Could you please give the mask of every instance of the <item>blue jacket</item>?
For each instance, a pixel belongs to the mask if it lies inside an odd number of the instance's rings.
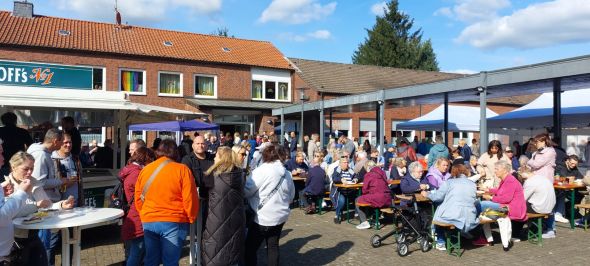
[[[289,151],[291,152],[295,152],[297,149],[297,140],[296,138],[292,138],[289,144]]]
[[[475,207],[476,197],[476,187],[475,183],[471,181],[464,176],[458,178],[450,179],[443,183],[438,190],[433,190],[428,193],[428,198],[434,202],[440,204],[436,210],[433,219],[435,221],[452,224],[460,230],[464,232],[468,232],[476,227],[479,223],[477,212]]]
[[[301,164],[297,164],[294,157],[285,163],[285,168],[290,172],[291,172],[296,169],[299,168],[303,169],[306,173],[307,171],[308,173],[309,167],[305,162]]]
[[[460,153],[461,155],[464,159],[464,161],[469,162],[470,159],[472,154],[471,148],[467,145],[463,145],[465,146],[458,148],[460,149]]]
[[[428,184],[427,179],[422,177],[420,181],[418,181],[411,176],[410,173],[406,173],[406,175],[401,179],[400,184],[401,192],[405,194],[415,193],[416,192],[420,190],[420,184]]]
[[[318,165],[316,165],[310,169],[306,180],[305,187],[304,191],[312,195],[317,196],[322,195],[324,192],[324,179],[326,175],[325,171]]]

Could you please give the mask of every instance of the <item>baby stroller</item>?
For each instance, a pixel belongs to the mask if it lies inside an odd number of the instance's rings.
[[[408,255],[409,247],[412,243],[419,243],[422,252],[428,252],[432,247],[432,238],[430,232],[430,228],[428,219],[423,218],[424,216],[420,214],[420,210],[416,201],[415,194],[410,195],[413,199],[405,206],[392,206],[394,214],[394,222],[395,228],[383,236],[377,234],[372,236],[370,240],[372,247],[376,248],[381,246],[381,242],[390,237],[395,235],[397,246],[397,252],[399,256],[404,256]]]

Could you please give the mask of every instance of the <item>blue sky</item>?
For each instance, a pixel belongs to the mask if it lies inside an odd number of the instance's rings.
[[[590,0],[400,0],[400,9],[415,19],[415,26],[423,28],[423,37],[431,39],[441,70],[452,72],[476,72],[510,67],[590,54],[590,33]],[[134,25],[209,34],[218,28],[227,27],[231,35],[240,38],[272,41],[286,56],[335,62],[350,63],[353,52],[366,36],[365,28],[371,28],[385,1],[367,0],[161,0],[119,0],[119,6],[124,22]],[[32,0],[37,14],[106,22],[114,22],[114,0]],[[12,10],[12,0],[0,0],[0,10]]]

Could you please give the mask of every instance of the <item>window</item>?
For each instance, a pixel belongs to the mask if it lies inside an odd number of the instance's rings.
[[[254,68],[251,70],[252,74],[252,99],[259,100],[282,101],[284,102],[291,101],[291,73],[287,71],[274,70],[258,68]]]
[[[468,144],[469,142],[469,136],[468,132],[452,132],[453,141],[453,145],[457,146],[459,142],[460,139],[465,139]]]
[[[278,100],[288,100],[289,98],[289,94],[288,96],[289,90],[289,84],[284,82],[279,82],[278,85]]]
[[[258,80],[253,80],[252,83],[252,98],[257,99],[261,99],[262,97],[262,88],[263,82]]]
[[[168,96],[182,96],[182,74],[178,73],[160,72],[159,75],[159,95]]]
[[[216,76],[200,75],[195,75],[194,77],[195,91],[195,97],[209,97],[213,98],[217,97],[217,78]]]
[[[103,68],[93,68],[93,90],[101,90],[106,89],[103,84],[105,84],[104,79],[104,74],[105,72]]]
[[[266,81],[265,84],[265,98],[268,99],[275,99],[276,93],[275,95],[276,89],[276,82],[268,81]]]
[[[176,138],[176,132],[166,131],[158,131],[156,136],[162,140],[169,139],[175,140]]]
[[[145,94],[145,71],[137,70],[120,70],[120,91],[124,91],[133,94]]]

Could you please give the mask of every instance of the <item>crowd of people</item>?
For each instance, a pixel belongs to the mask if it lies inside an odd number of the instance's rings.
[[[480,154],[478,140],[460,140],[457,147],[447,147],[442,136],[436,136],[433,143],[426,139],[420,141],[401,138],[381,149],[367,141],[361,144],[345,136],[329,138],[326,145],[321,145],[318,133],[303,137],[303,146],[299,145],[296,132],[283,136],[265,132],[261,134],[235,133],[194,133],[193,137],[186,135],[178,146],[173,139],[156,139],[150,148],[141,138],[129,142],[129,160],[119,173],[125,198],[124,215],[121,233],[127,265],[177,265],[191,224],[195,223],[199,254],[203,265],[258,265],[257,251],[264,241],[267,248],[267,265],[279,265],[279,240],[282,229],[294,205],[301,205],[309,215],[325,204],[322,200],[328,192],[334,213],[334,223],[341,224],[347,202],[355,203],[359,221],[358,229],[369,229],[368,208],[389,207],[396,194],[420,192],[437,206],[435,213],[421,212],[425,219],[453,224],[476,245],[486,245],[493,241],[489,226],[479,226],[479,213],[488,210],[507,211],[507,220],[502,220],[512,237],[502,241],[506,250],[519,238],[528,213],[550,214],[545,222],[543,238],[555,237],[555,222],[565,222],[565,194],[553,190],[554,175],[576,179],[585,179],[577,167],[581,160],[576,154],[569,155],[545,134],[540,134],[522,146],[517,143],[503,148],[499,141],[493,140],[487,144],[487,151]],[[0,155],[0,166],[5,165],[4,158],[10,159],[2,185],[0,259],[9,260],[14,254],[21,265],[53,265],[59,234],[46,230],[33,231],[13,230],[12,218],[29,215],[43,208],[68,209],[83,205],[80,175],[86,157],[91,152],[83,144],[71,118],[63,118],[62,130],[48,129],[41,143],[34,143],[17,128],[0,128]],[[362,183],[362,194],[357,197],[357,191],[344,188],[337,184],[353,184]],[[4,125],[17,124],[12,115],[2,115]],[[436,248],[445,249],[443,234],[439,231]],[[13,250],[13,240],[24,250]]]

